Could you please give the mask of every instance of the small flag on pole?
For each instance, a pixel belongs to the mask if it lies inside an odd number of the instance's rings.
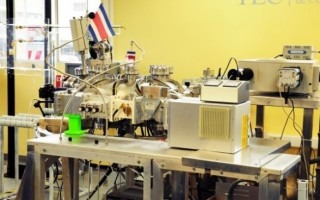
[[[93,38],[95,42],[99,42],[103,40],[105,40],[115,35],[115,33],[112,27],[107,15],[106,10],[103,5],[104,4],[100,4],[99,8],[94,17],[91,21],[88,27],[89,31]]]

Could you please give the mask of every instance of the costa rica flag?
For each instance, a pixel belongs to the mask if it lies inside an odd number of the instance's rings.
[[[94,17],[91,21],[88,27],[88,29],[95,42],[99,42],[103,40],[105,40],[115,35],[115,33],[112,27],[107,15],[106,10],[103,5],[104,4],[100,4],[98,11],[95,13]]]

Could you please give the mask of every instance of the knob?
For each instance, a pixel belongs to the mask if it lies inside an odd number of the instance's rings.
[[[85,110],[87,112],[91,112],[92,110],[92,108],[90,107],[86,107]]]

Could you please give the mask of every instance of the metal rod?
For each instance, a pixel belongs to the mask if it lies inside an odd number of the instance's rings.
[[[0,164],[1,162],[0,167],[0,194],[3,193],[4,188],[3,187],[3,165],[4,161],[3,150],[3,126],[0,126]]]

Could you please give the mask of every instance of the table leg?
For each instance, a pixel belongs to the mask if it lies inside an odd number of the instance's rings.
[[[0,164],[1,162],[0,167],[0,193],[3,193],[4,188],[3,187],[3,175],[4,177],[3,168],[4,159],[3,152],[3,126],[0,126]]]
[[[311,143],[312,136],[313,118],[313,109],[309,109],[305,108],[304,110],[303,121],[303,126],[302,128],[304,140],[302,142],[303,146],[302,147],[301,158],[302,158],[300,170],[300,178],[308,180],[309,177],[308,177],[310,169],[310,157],[312,148]]]
[[[260,181],[259,184],[259,200],[264,200],[273,199],[269,197],[268,198],[269,193],[268,184],[268,177],[266,177]],[[279,199],[279,197],[275,198],[278,199]]]
[[[42,155],[38,148],[36,147],[35,146],[34,153],[34,163],[35,167],[34,176],[34,184],[35,200],[43,200],[43,198],[45,195],[45,175],[46,171],[45,162],[45,155]]]
[[[315,195],[315,199],[320,199],[320,163],[318,162],[316,166],[316,182]],[[318,142],[317,157],[320,157],[320,140],[319,142],[320,136],[320,128],[319,126],[318,138]],[[319,125],[320,127],[320,124]]]
[[[62,171],[64,186],[63,184],[64,194],[64,199],[79,199],[79,161],[78,159],[62,157]]]
[[[19,150],[18,145],[19,147],[18,142],[18,127],[14,127],[14,140],[15,146],[14,144],[15,152],[15,156],[14,154],[15,158],[14,158],[15,160],[15,179],[17,183],[19,180]]]
[[[257,108],[256,113],[256,126],[255,130],[256,134],[256,137],[261,138],[265,137],[264,136],[263,130],[264,124],[264,106],[262,105],[257,105],[256,108]]]
[[[187,199],[188,195],[188,183],[187,176],[188,178],[188,173],[184,172],[176,171],[171,171],[172,175],[172,181],[173,179],[172,188],[172,199],[183,200],[183,199]]]
[[[152,161],[150,160],[146,160],[143,164],[144,173],[143,192],[143,199],[146,200],[153,199],[152,197],[151,188],[152,190],[151,179],[152,163]]]
[[[163,174],[161,169],[158,165],[157,162],[153,161],[152,164],[153,179],[152,190],[152,198],[150,198],[156,200],[160,200],[164,199],[163,192],[164,191]]]

